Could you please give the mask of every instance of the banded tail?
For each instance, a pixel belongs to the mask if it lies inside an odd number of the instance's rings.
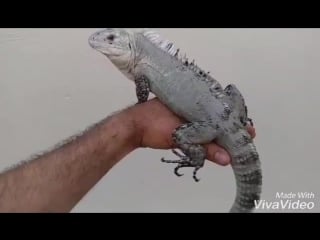
[[[255,208],[256,204],[260,200],[262,183],[262,173],[260,160],[259,155],[256,150],[255,145],[251,141],[245,145],[247,146],[242,146],[239,151],[241,151],[233,156],[232,163],[231,165],[233,170],[236,182],[236,196],[233,204],[230,210],[231,213],[247,213],[252,212]]]

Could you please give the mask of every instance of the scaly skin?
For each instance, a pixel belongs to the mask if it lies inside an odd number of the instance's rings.
[[[138,103],[147,101],[150,92],[156,95],[160,101],[179,116],[183,118],[189,122],[177,128],[172,135],[173,139],[183,154],[173,150],[173,153],[180,159],[174,160],[168,160],[161,158],[163,162],[177,164],[174,171],[177,176],[183,176],[179,172],[180,168],[190,167],[194,168],[193,179],[198,182],[197,171],[203,167],[206,159],[206,152],[203,145],[214,140],[229,152],[232,159],[231,164],[235,177],[237,190],[235,200],[229,212],[251,212],[254,207],[254,201],[260,199],[262,180],[260,161],[254,144],[245,127],[250,120],[247,116],[247,108],[240,92],[234,85],[228,85],[224,90],[219,82],[187,59],[179,57],[179,50],[175,50],[172,44],[163,40],[154,33],[146,30],[131,32],[121,29],[106,29],[90,35],[89,42],[90,46],[108,57],[113,64],[124,74],[135,83]]]

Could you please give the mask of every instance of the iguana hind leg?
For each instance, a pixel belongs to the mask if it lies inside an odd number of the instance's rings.
[[[249,123],[252,126],[254,126],[253,120],[248,116],[248,109],[245,102],[244,98],[241,93],[240,91],[235,84],[230,84],[225,87],[224,92],[225,93],[227,97],[225,100],[227,100],[232,107],[232,108],[237,110],[238,115],[239,119],[242,124],[242,125],[246,127]]]
[[[206,150],[201,144],[208,143],[215,139],[218,133],[218,126],[215,126],[212,124],[204,122],[196,122],[194,123],[190,123],[184,124],[177,128],[172,135],[173,140],[185,155],[185,156],[181,154],[174,150],[173,149],[173,153],[181,158],[178,160],[167,160],[162,157],[161,161],[167,163],[178,163],[177,167],[174,169],[174,173],[178,176],[183,176],[177,171],[181,168],[186,167],[193,167],[194,169],[193,176],[194,180],[198,182],[199,180],[196,175],[199,169],[203,167],[206,157]]]

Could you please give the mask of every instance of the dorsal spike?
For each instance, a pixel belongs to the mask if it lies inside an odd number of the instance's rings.
[[[141,32],[143,36],[144,36],[161,49],[173,56],[178,56],[178,54],[179,50],[175,49],[175,47],[173,43],[165,39],[161,38],[161,37],[157,32],[150,30],[144,30]]]
[[[180,51],[180,49],[178,48],[175,54],[175,58],[176,56],[177,58]]]
[[[205,76],[205,71],[199,68],[196,64],[194,58],[190,63],[186,55],[181,56],[180,49],[176,49],[173,43],[165,39],[161,38],[160,34],[155,31],[146,29],[145,29],[141,31],[141,34],[162,50],[168,53],[172,56],[178,59],[183,64],[186,66],[195,73],[200,75],[206,77],[211,73],[209,71]]]

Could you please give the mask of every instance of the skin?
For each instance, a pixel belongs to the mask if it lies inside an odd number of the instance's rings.
[[[153,99],[145,103],[132,106],[110,116],[88,129],[79,136],[73,137],[57,147],[0,174],[0,212],[70,212],[73,208],[91,188],[121,160],[131,152],[138,148],[171,149],[175,147],[171,138],[171,132],[183,122],[156,99]],[[208,160],[223,166],[228,165],[230,161],[228,154],[215,143],[206,145]],[[225,160],[214,157],[217,152],[226,154]],[[254,128],[250,127],[248,130],[252,137],[256,137]]]

